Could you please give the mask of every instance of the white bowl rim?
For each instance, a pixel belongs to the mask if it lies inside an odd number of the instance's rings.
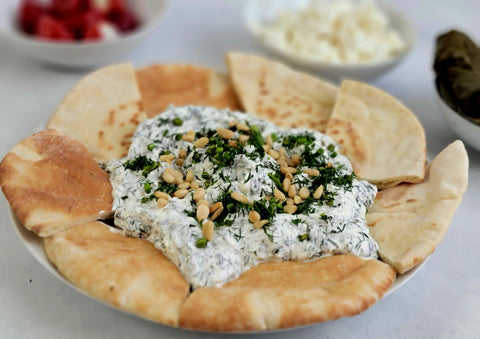
[[[453,114],[461,118],[465,121],[476,127],[480,128],[480,122],[476,123],[462,113],[458,112],[451,107],[442,97],[439,92],[437,87],[435,83],[434,85],[434,89],[435,95],[437,99],[437,102],[441,103],[444,107],[444,108],[448,109],[449,113]]]
[[[265,41],[259,38],[258,34],[255,32],[250,15],[251,9],[258,0],[249,0],[245,8],[244,15],[244,20],[251,35],[264,46],[284,57],[289,59],[320,68],[326,68],[342,70],[356,70],[360,68],[367,70],[383,67],[389,65],[398,61],[405,57],[413,48],[416,44],[417,38],[415,29],[411,21],[401,12],[388,2],[383,0],[374,0],[390,19],[393,16],[401,19],[408,36],[406,40],[406,48],[400,53],[388,59],[379,61],[356,63],[336,63],[321,61],[306,57],[302,55],[298,55],[290,51],[280,48],[274,44]]]

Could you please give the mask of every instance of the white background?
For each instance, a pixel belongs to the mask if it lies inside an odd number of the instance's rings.
[[[445,238],[425,265],[407,284],[360,315],[296,330],[243,337],[288,338],[294,336],[302,338],[472,338],[480,336],[480,153],[467,146],[470,159],[470,179],[469,188]],[[193,333],[156,324],[116,311],[88,298],[62,283],[40,266],[25,248],[10,222],[6,201],[2,197],[0,206],[0,338],[192,338],[223,337],[219,335]],[[434,101],[432,62],[434,39],[440,33],[454,27],[464,31],[480,42],[480,1],[473,0],[439,1],[395,1],[398,8],[409,15],[415,25],[418,37],[415,48],[399,67],[372,83],[394,95],[415,112],[426,130],[428,155],[430,160],[447,145],[456,139],[441,116]],[[256,53],[264,53],[247,34],[242,19],[243,1],[175,1],[170,2],[164,17],[153,36],[140,48],[127,57],[120,57],[115,61],[131,61],[137,68],[158,62],[167,63],[191,63],[226,70],[223,60],[224,52],[232,50]],[[67,72],[38,65],[0,44],[0,154],[1,158],[18,142],[44,126],[64,95],[86,72]]]

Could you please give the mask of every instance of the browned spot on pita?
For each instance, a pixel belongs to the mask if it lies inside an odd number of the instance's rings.
[[[99,130],[98,133],[98,135],[99,139],[103,139],[104,137],[104,131],[103,130]]]
[[[108,119],[107,121],[108,125],[113,126],[115,122],[115,115],[116,111],[113,109],[109,111],[108,115]]]
[[[277,113],[275,109],[271,108],[267,108],[266,111],[267,115],[271,118],[275,118],[277,115]]]

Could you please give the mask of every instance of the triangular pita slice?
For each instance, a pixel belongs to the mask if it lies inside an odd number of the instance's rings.
[[[75,139],[61,135],[53,130],[44,130],[20,142],[6,156],[0,165],[0,185],[11,207],[25,227],[43,237],[47,236],[77,224],[111,216],[112,200],[112,189],[109,179],[109,175],[101,169],[83,145]]]
[[[356,81],[344,81],[341,86],[335,106],[326,131],[329,136],[342,146],[341,152],[349,158],[357,176],[375,184],[380,188],[393,186],[401,182],[417,183],[423,179],[426,160],[426,148],[424,131],[419,121],[413,113],[395,98],[377,88]]]
[[[136,76],[146,112],[149,118],[153,117],[167,109],[169,105],[180,106],[190,105],[209,106],[221,109],[229,109],[235,111],[240,109],[239,103],[229,79],[228,75],[220,73],[208,68],[190,65],[176,64],[160,64],[146,67],[136,71]]]
[[[391,265],[400,273],[404,273],[421,262],[435,250],[436,245],[440,243],[447,231],[456,210],[461,202],[468,183],[468,157],[462,142],[456,141],[443,150],[428,166],[425,180],[418,184],[402,184],[379,192],[374,203],[366,215],[371,234],[379,245],[379,254],[383,261]]]
[[[189,293],[189,285],[170,261],[147,240],[126,237],[111,231],[108,226],[100,222],[92,222],[87,224],[79,225],[64,232],[58,233],[45,239],[45,250],[48,257],[61,273],[71,282],[91,296],[122,310],[162,323],[174,326],[178,325],[178,318],[181,306]]]
[[[280,63],[267,60],[258,56],[236,53],[227,53],[226,59],[233,85],[245,111],[272,122],[279,126],[288,128],[303,127],[324,132],[333,108],[336,98],[337,90],[335,86],[309,75],[295,71]]]
[[[122,157],[127,154],[132,136],[138,124],[147,117],[144,111],[133,68],[130,64],[120,64],[100,69],[84,77],[67,95],[57,109],[47,127],[55,129],[61,133],[75,138],[84,144],[97,162],[105,162],[109,160]]]
[[[179,323],[181,327],[198,330],[211,331],[236,332],[268,330],[295,327],[355,315],[365,310],[381,298],[394,282],[397,273],[390,266],[377,260],[365,260],[351,255],[336,255],[310,262],[302,263],[292,261],[263,263],[250,269],[237,279],[228,283],[220,288],[199,288],[190,295],[181,311]]]

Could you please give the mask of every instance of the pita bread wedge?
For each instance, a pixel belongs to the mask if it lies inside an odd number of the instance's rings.
[[[198,330],[232,332],[276,329],[300,326],[357,314],[369,307],[382,297],[394,281],[396,274],[391,267],[377,260],[364,260],[354,256],[344,255],[337,255],[306,263],[290,262],[264,263],[250,269],[237,279],[219,288],[201,288],[194,291],[187,300],[180,314],[180,326]]]
[[[59,134],[53,130],[45,130],[30,137],[17,144],[5,158],[0,165],[0,185],[10,205],[19,219],[25,227],[43,237],[47,236],[77,224],[109,216],[112,208],[112,189],[109,179],[109,175],[99,167],[84,146],[74,139]]]
[[[337,88],[330,84],[306,74],[294,71],[280,63],[267,60],[257,56],[237,53],[227,53],[226,59],[233,85],[245,111],[267,120],[271,121],[279,126],[289,128],[304,127],[324,132],[336,100]]]
[[[327,128],[326,133],[342,146],[342,153],[349,158],[357,176],[375,184],[380,188],[393,186],[401,182],[417,183],[423,180],[426,160],[426,150],[424,130],[414,114],[397,100],[388,94],[378,89],[362,83],[353,81],[343,81],[333,112]]]
[[[93,222],[86,224],[80,225],[45,239],[45,248],[47,255],[52,262],[66,278],[88,294],[115,307],[161,323],[177,326],[180,309],[189,292],[189,285],[180,274],[175,266],[158,250],[146,240],[126,237],[110,231],[108,226],[100,222]]]
[[[238,100],[230,83],[229,77],[226,75],[207,68],[190,65],[174,64],[165,64],[163,65],[153,65],[136,71],[136,76],[145,107],[146,112],[149,118],[153,117],[167,109],[169,105],[181,106],[190,105],[210,106],[221,109],[239,110],[240,106]]]
[[[139,122],[146,118],[139,91],[137,87],[134,70],[130,64],[120,64],[101,69],[86,76],[68,93],[57,109],[47,127],[55,129],[61,133],[75,138],[84,144],[97,162],[104,162],[116,158],[120,158],[126,155],[130,144],[130,140]]]
[[[382,260],[391,265],[400,273],[404,273],[418,264],[434,251],[445,235],[457,208],[467,187],[468,175],[468,157],[462,142],[456,141],[443,150],[427,167],[426,179],[420,184],[402,184],[379,192],[373,205],[367,214],[367,220],[371,234],[379,244],[379,253]]]

